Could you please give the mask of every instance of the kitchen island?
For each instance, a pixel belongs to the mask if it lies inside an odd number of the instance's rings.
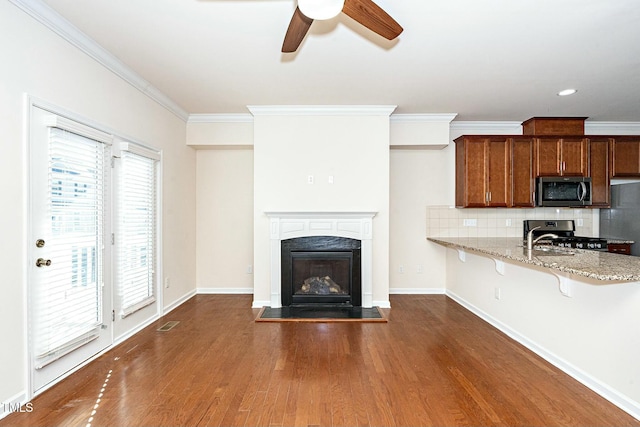
[[[552,269],[566,273],[589,278],[604,282],[640,281],[640,257],[632,257],[601,251],[574,249],[568,249],[546,245],[537,245],[530,254],[524,246],[521,238],[480,238],[476,237],[454,238],[429,237],[428,240],[438,244],[458,250],[478,252],[489,256]]]

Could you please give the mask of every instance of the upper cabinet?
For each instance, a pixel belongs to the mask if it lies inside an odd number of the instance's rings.
[[[509,207],[510,193],[510,148],[508,138],[500,137],[471,136],[456,138],[456,207]]]
[[[544,136],[535,138],[535,176],[588,176],[588,139],[581,137],[558,137]]]
[[[592,207],[599,208],[606,208],[610,206],[610,178],[609,151],[612,138],[606,137],[595,137],[589,137],[589,171],[588,175],[592,180]]]
[[[512,197],[511,207],[535,207],[534,197],[535,187],[535,181],[533,173],[534,157],[534,140],[529,137],[521,137],[515,136],[511,138],[511,173],[512,181],[511,183]]]
[[[531,138],[502,136],[464,136],[455,140],[456,146],[456,207],[533,207],[533,178],[532,174],[533,158],[533,146]]]
[[[640,177],[640,136],[617,136],[611,140],[611,177],[614,178]]]
[[[592,208],[610,207],[611,178],[640,178],[640,136],[584,136],[584,118],[561,118],[536,117],[523,122],[523,135],[465,135],[456,139],[456,207],[535,207],[535,180],[541,176],[564,176],[591,177],[592,187]]]

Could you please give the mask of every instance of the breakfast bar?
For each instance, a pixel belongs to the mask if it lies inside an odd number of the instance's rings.
[[[633,257],[601,251],[597,251],[565,248],[547,245],[536,245],[530,253],[523,243],[522,239],[516,238],[481,238],[475,237],[453,238],[429,237],[429,241],[461,251],[470,251],[486,255],[495,259],[503,259],[550,269],[577,276],[585,277],[608,284],[610,282],[631,282],[640,281],[640,257]]]

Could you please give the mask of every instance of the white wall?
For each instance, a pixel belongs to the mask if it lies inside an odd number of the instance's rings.
[[[373,302],[380,301],[388,304],[389,274],[389,113],[367,113],[351,114],[343,112],[309,115],[292,113],[270,114],[258,114],[254,111],[254,129],[254,305],[270,305],[270,237],[269,220],[265,212],[305,211],[334,212],[346,211],[377,212],[373,220]],[[312,174],[315,183],[309,185],[308,178]],[[333,177],[333,183],[329,183],[329,176]]]
[[[30,261],[27,257],[26,225],[27,175],[26,143],[23,128],[23,94],[34,96],[136,140],[163,150],[163,244],[163,273],[171,277],[171,287],[164,290],[163,300],[165,305],[170,305],[195,290],[195,151],[184,145],[186,126],[183,121],[128,84],[8,2],[0,2],[0,53],[2,60],[0,71],[0,140],[3,154],[0,158],[0,192],[2,203],[0,211],[0,268],[2,272],[0,283],[0,324],[5,325],[0,336],[0,402],[8,403],[27,395],[26,313],[26,267]]]

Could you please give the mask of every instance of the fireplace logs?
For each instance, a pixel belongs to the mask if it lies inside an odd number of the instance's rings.
[[[346,294],[346,292],[342,290],[341,286],[335,282],[328,276],[321,277],[313,276],[315,277],[310,277],[304,280],[303,284],[300,286],[300,290],[296,291],[295,294]]]

